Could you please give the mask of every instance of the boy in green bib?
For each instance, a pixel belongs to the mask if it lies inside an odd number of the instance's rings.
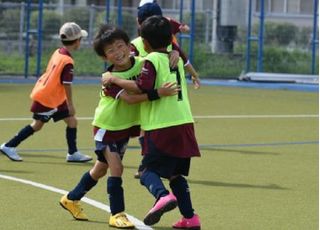
[[[180,89],[176,96],[168,97],[164,97],[159,100],[149,101],[141,103],[141,129],[145,130],[143,149],[144,156],[142,163],[144,169],[140,178],[140,181],[157,200],[144,219],[144,223],[148,225],[156,224],[164,213],[169,211],[178,206],[183,217],[173,225],[173,228],[186,229],[199,229],[201,228],[199,215],[195,214],[193,209],[187,181],[184,177],[189,175],[190,163],[191,157],[199,157],[200,154],[194,131],[193,119],[188,98],[187,87],[182,60],[180,60],[176,68],[170,68],[169,59],[167,48],[171,41],[172,37],[170,25],[166,18],[159,16],[152,16],[142,23],[141,28],[141,35],[146,50],[149,54],[145,58],[141,74],[138,78],[136,82],[120,79],[110,75],[104,78],[104,85],[116,84],[125,89],[139,93],[150,93],[166,82],[176,82]],[[169,179],[170,183],[171,192],[169,192],[161,181],[161,177]],[[154,94],[153,97],[158,98],[158,95]]]
[[[123,166],[122,161],[125,153],[129,138],[138,136],[140,132],[140,105],[136,103],[155,98],[147,94],[133,95],[116,85],[112,85],[102,90],[100,94],[100,100],[95,112],[93,124],[94,128],[94,138],[96,145],[96,149],[97,161],[91,170],[85,173],[75,188],[67,194],[62,197],[60,201],[61,206],[70,212],[75,219],[80,220],[88,220],[79,203],[83,196],[95,186],[100,178],[106,175],[108,167],[110,171],[110,175],[107,180],[107,190],[109,197],[111,215],[109,221],[110,226],[122,229],[134,228],[134,226],[127,217],[125,213],[124,196],[122,181]],[[116,78],[128,80],[135,80],[140,73],[142,65],[142,60],[137,57],[130,57],[130,43],[128,35],[122,30],[107,25],[103,25],[96,36],[94,42],[94,46],[95,52],[107,62],[112,64],[108,69]],[[176,87],[171,83],[152,91],[151,94],[161,95],[166,96],[175,95],[177,91]]]

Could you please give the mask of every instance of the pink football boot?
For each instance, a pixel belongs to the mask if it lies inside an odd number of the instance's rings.
[[[169,193],[169,194],[165,196],[160,198],[155,204],[152,209],[148,212],[144,219],[144,224],[148,225],[152,225],[156,224],[164,213],[169,211],[177,207],[177,200],[175,196],[171,193]]]
[[[198,230],[202,229],[201,228],[200,219],[198,215],[196,214],[191,218],[190,219],[184,218],[184,217],[174,224],[172,226],[173,228],[180,229]]]

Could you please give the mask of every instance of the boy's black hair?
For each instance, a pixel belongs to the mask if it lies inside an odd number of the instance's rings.
[[[94,49],[98,56],[105,57],[105,53],[104,49],[107,45],[111,44],[116,40],[123,40],[126,44],[130,44],[130,39],[125,31],[122,30],[111,25],[105,24],[103,24],[100,28],[98,32],[95,37],[93,44]]]
[[[172,35],[170,23],[165,17],[159,16],[151,16],[142,23],[141,28],[141,37],[149,42],[150,45],[152,49],[166,48],[168,46],[172,43]]]
[[[151,3],[147,3],[140,7],[138,7],[138,11],[137,16],[139,25],[141,25],[147,18],[155,15],[162,16],[162,11],[159,5],[155,2]]]

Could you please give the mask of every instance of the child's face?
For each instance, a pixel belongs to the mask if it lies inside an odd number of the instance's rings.
[[[113,64],[116,68],[121,69],[125,69],[129,68],[131,64],[130,59],[130,45],[125,43],[123,40],[115,40],[112,44],[105,46],[104,50],[105,56],[105,60],[108,62]]]

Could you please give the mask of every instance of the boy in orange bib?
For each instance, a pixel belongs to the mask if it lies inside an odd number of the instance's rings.
[[[55,51],[52,55],[48,63],[45,73],[37,81],[32,91],[30,96],[32,100],[31,111],[33,114],[33,122],[23,128],[10,140],[0,146],[0,151],[10,159],[14,161],[22,161],[22,158],[17,153],[16,148],[20,143],[38,131],[52,118],[54,122],[64,120],[67,126],[66,131],[66,136],[68,147],[68,152],[66,158],[66,162],[86,162],[93,159],[89,156],[85,155],[78,151],[76,143],[77,129],[77,120],[75,116],[75,109],[73,104],[72,95],[73,68],[74,62],[70,53],[80,48],[81,39],[88,36],[86,31],[81,29],[80,26],[73,22],[67,22],[60,28],[59,35],[63,46]]]

